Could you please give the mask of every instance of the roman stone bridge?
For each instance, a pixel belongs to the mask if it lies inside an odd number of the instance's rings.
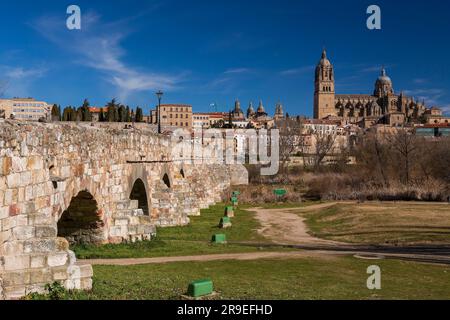
[[[157,135],[145,130],[145,126],[124,128],[124,124],[54,124],[22,123],[9,120],[0,124],[0,299],[15,299],[32,292],[42,292],[44,285],[59,280],[67,289],[89,289],[92,285],[92,267],[77,265],[75,257],[68,244],[81,243],[117,243],[128,241],[150,240],[156,232],[156,228],[189,224],[189,215],[198,215],[201,209],[222,200],[234,179],[245,182],[246,172],[242,167],[221,165],[189,164],[170,160],[174,142],[168,137]]]

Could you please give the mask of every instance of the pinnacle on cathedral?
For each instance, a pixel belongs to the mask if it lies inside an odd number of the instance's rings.
[[[327,57],[327,53],[325,49],[323,49],[321,59],[319,63],[319,65],[324,66],[331,66],[331,62],[329,61]]]
[[[265,113],[265,109],[263,105],[262,100],[260,100],[259,105],[257,112],[260,113]]]
[[[241,111],[240,101],[237,99],[235,102],[235,112],[237,113]]]
[[[247,112],[247,118],[248,118],[252,117],[255,113],[255,111],[253,107],[253,103],[251,102],[250,101],[249,106]]]
[[[276,106],[276,109],[275,114],[277,115],[281,115],[282,117],[283,113],[283,107],[281,103],[279,101]]]

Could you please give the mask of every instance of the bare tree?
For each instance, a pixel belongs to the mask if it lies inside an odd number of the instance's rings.
[[[314,158],[314,165],[316,169],[319,169],[323,161],[327,155],[329,155],[333,148],[335,144],[336,140],[336,135],[332,133],[333,134],[323,134],[319,132],[313,133],[313,135],[315,139],[315,148],[313,156]]]
[[[410,183],[411,165],[418,149],[417,137],[411,133],[410,133],[405,130],[402,130],[397,133],[389,135],[387,138],[390,144],[395,151],[399,154],[401,162],[403,165],[404,181],[407,187]]]
[[[367,180],[373,179],[377,184],[381,180],[384,187],[389,187],[389,175],[387,171],[389,160],[389,154],[387,145],[384,142],[376,133],[370,133],[359,137],[360,142],[357,147],[357,160],[358,166],[364,170],[363,174]]]
[[[280,155],[280,164],[281,170],[286,180],[290,179],[289,178],[288,173],[288,163],[292,155],[297,152],[302,144],[302,135],[301,137],[303,123],[300,118],[285,118],[277,121],[276,124],[278,131],[279,129],[280,141],[279,145]]]

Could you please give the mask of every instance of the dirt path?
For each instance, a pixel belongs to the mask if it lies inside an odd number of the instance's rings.
[[[246,253],[224,254],[215,254],[191,256],[167,257],[145,258],[115,259],[103,259],[81,260],[77,261],[77,265],[84,265],[88,264],[93,265],[110,265],[123,266],[149,264],[158,264],[176,262],[212,261],[231,260],[247,260],[270,259],[302,258],[307,257],[323,257],[322,253],[318,252],[294,251],[296,252],[256,252]]]
[[[450,257],[439,255],[396,253],[362,252],[357,249],[345,251],[336,251],[332,248],[310,251],[305,248],[301,251],[283,252],[259,252],[247,253],[225,254],[219,254],[192,256],[170,257],[144,258],[120,259],[103,259],[81,260],[77,261],[77,265],[98,265],[125,266],[155,264],[160,264],[178,262],[197,262],[218,261],[241,260],[239,261],[266,259],[287,259],[312,258],[332,260],[339,256],[358,255],[364,256],[364,259],[369,259],[382,257],[386,258],[429,263],[444,265],[450,265]]]
[[[309,231],[305,223],[305,219],[293,212],[307,212],[327,208],[337,204],[335,203],[326,203],[300,208],[278,209],[268,209],[256,208],[250,210],[256,213],[256,217],[262,226],[258,231],[263,236],[278,244],[298,244],[296,245],[315,244],[338,245],[341,243],[322,239],[311,236],[308,232]]]

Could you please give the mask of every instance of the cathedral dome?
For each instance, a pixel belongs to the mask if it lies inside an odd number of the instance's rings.
[[[380,82],[384,84],[391,84],[392,86],[392,81],[390,77],[388,76],[387,75],[385,68],[383,68],[381,72],[381,75],[378,77],[377,82]]]
[[[376,83],[375,84],[375,88],[374,95],[378,97],[380,97],[391,94],[394,94],[393,85],[391,78],[387,75],[385,68],[382,68],[381,74],[377,79]]]

